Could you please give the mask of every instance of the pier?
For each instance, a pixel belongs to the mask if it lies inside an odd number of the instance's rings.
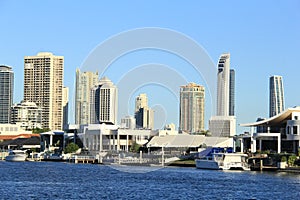
[[[72,156],[69,160],[69,162],[76,163],[91,163],[93,164],[98,163],[98,158],[97,160],[95,156],[89,156],[85,155],[83,156],[79,155],[76,155]]]

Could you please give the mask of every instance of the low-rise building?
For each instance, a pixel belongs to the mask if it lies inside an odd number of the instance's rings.
[[[20,125],[16,124],[0,124],[0,141],[13,139],[17,137],[17,136],[22,134],[23,135],[30,135],[33,133],[30,131],[28,131],[21,127]]]
[[[119,126],[107,124],[102,124],[89,124],[84,127],[84,131],[79,136],[83,142],[83,146],[89,150],[91,154],[96,154],[100,152],[111,151],[124,151],[128,152],[133,143],[136,143],[140,145],[143,145],[148,142],[151,137],[155,135],[158,135],[158,131],[139,129],[121,129],[117,127]]]

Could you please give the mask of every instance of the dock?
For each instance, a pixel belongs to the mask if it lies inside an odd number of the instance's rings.
[[[93,164],[98,163],[98,158],[97,160],[95,156],[81,155],[73,155],[69,160],[69,162],[76,163],[91,163]]]

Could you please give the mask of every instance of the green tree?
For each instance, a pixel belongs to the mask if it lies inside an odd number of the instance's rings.
[[[64,152],[67,153],[72,153],[76,152],[79,148],[79,146],[77,144],[73,143],[69,143],[65,148]]]
[[[37,134],[50,131],[50,129],[48,128],[39,129],[41,128],[36,128],[32,130],[32,133]]]
[[[134,141],[131,146],[130,149],[131,152],[139,152],[139,150],[141,146]]]

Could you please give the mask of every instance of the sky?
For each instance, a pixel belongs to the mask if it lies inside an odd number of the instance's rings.
[[[16,1],[0,0],[0,25],[1,29],[0,40],[0,64],[12,65],[15,75],[14,103],[20,102],[23,98],[23,92],[24,56],[31,56],[43,51],[51,52],[56,55],[64,55],[64,85],[70,88],[70,123],[74,121],[74,94],[75,72],[76,68],[85,69],[84,63],[94,51],[106,41],[128,31],[152,27],[172,31],[189,38],[203,48],[207,55],[206,59],[209,59],[216,65],[220,55],[225,52],[231,52],[231,66],[236,72],[236,108],[237,124],[253,122],[259,117],[268,117],[269,88],[269,77],[273,75],[283,75],[286,108],[300,105],[299,75],[300,71],[298,62],[300,41],[300,1],[267,0],[241,1],[236,0],[220,1],[215,0],[209,1],[176,1],[89,1],[85,2],[79,1]],[[103,73],[121,88],[134,79],[144,80],[155,78],[153,82],[140,82],[128,91],[127,99],[119,98],[119,108],[128,108],[128,114],[133,115],[134,105],[134,98],[140,93],[147,93],[149,100],[149,105],[155,109],[155,128],[161,128],[164,124],[173,122],[178,128],[179,120],[179,103],[178,98],[181,81],[175,81],[182,78],[187,82],[193,82],[206,86],[206,105],[205,120],[206,128],[214,106],[205,80],[211,77],[201,77],[189,62],[181,57],[170,52],[154,49],[148,49],[144,48],[118,57]],[[237,134],[249,129],[237,126]],[[178,83],[178,91],[172,88]],[[118,47],[114,46],[108,51],[113,51]],[[102,68],[92,68],[101,72]],[[165,84],[162,79],[169,79]],[[146,73],[149,68],[154,70]],[[158,69],[158,74],[153,72]]]

